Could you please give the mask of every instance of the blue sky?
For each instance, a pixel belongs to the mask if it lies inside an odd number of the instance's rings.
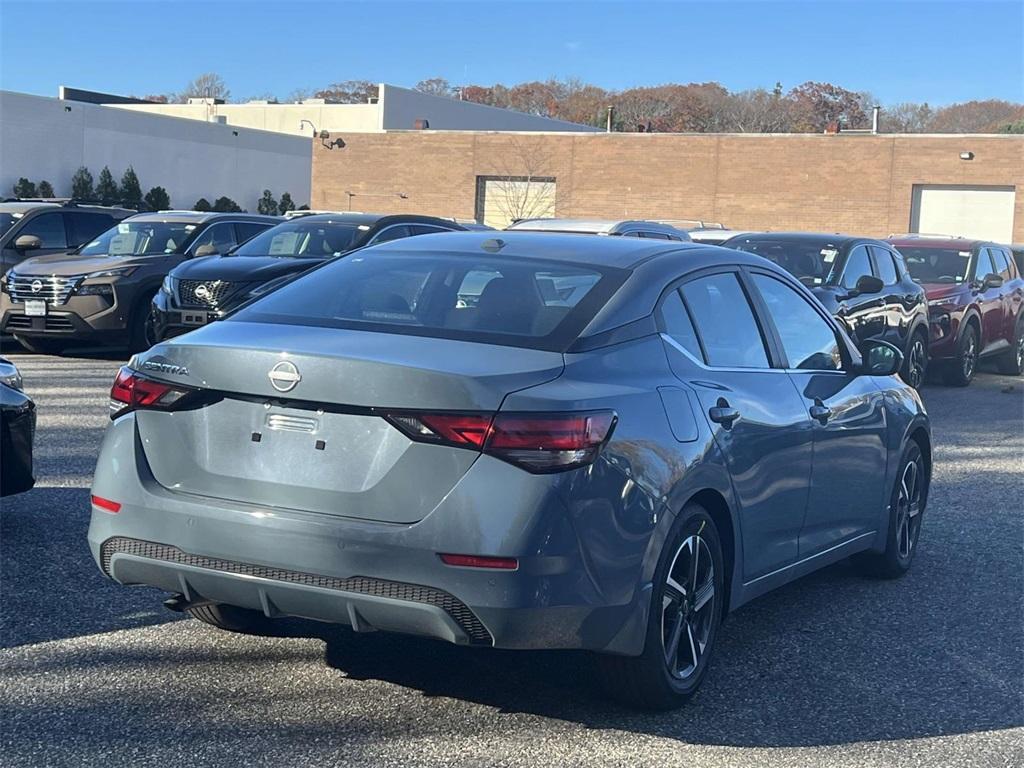
[[[147,94],[179,90],[195,75],[212,70],[224,76],[236,100],[269,93],[284,97],[295,88],[315,89],[339,80],[364,79],[407,85],[438,75],[456,83],[487,84],[573,76],[611,89],[666,82],[717,81],[733,90],[782,83],[787,88],[810,79],[874,93],[884,103],[925,100],[934,105],[993,97],[1024,102],[1024,0],[950,2],[822,0],[818,2],[515,2],[362,2],[277,0],[139,1],[0,0],[0,88],[54,96],[60,84],[119,93]]]

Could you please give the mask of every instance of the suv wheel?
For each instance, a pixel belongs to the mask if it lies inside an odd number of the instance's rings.
[[[1020,375],[1024,369],[1024,312],[1022,312],[1017,321],[1011,349],[1001,355],[998,360],[998,369],[1000,373],[1007,375]]]
[[[23,347],[29,351],[37,354],[52,355],[60,355],[66,348],[66,343],[62,340],[33,337],[28,338],[16,335],[14,337]]]
[[[686,506],[674,524],[656,569],[644,649],[639,657],[606,655],[599,657],[605,685],[609,694],[631,706],[653,710],[665,710],[683,705],[698,689],[708,669],[722,617],[725,598],[724,563],[718,531],[713,520],[700,505],[692,504]]]
[[[129,321],[129,351],[133,353],[147,350],[153,344],[150,340],[151,331],[150,327],[151,305],[156,292],[154,291],[139,300],[131,313]]]
[[[957,345],[956,356],[947,372],[946,379],[947,383],[954,386],[968,386],[973,378],[977,365],[979,341],[977,332],[973,323],[967,325]]]
[[[903,381],[915,389],[920,389],[924,382],[928,363],[928,353],[927,338],[924,332],[918,330],[913,336],[900,375]]]

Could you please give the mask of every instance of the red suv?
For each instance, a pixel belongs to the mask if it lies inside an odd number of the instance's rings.
[[[887,240],[902,253],[912,278],[925,288],[929,306],[930,334],[929,354],[932,361],[944,370],[946,381],[952,385],[965,386],[971,382],[980,358],[993,356],[997,359],[1000,372],[1019,376],[1024,365],[1024,282],[1009,247],[990,242],[951,238],[904,236]]]

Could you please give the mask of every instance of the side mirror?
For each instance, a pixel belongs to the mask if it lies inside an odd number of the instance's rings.
[[[872,275],[862,275],[856,282],[853,295],[872,294],[881,292],[884,288],[884,282],[879,278]]]
[[[986,276],[982,282],[982,289],[997,288],[1002,287],[1004,280],[1002,276],[994,273],[991,273]]]
[[[22,235],[15,240],[14,249],[20,252],[39,249],[43,247],[42,241],[38,236],[32,235]]]
[[[214,244],[204,244],[195,250],[194,255],[196,257],[205,257],[219,254],[219,250]]]
[[[861,374],[875,376],[890,376],[899,372],[903,362],[903,354],[898,348],[889,343],[876,339],[867,339],[860,346],[862,357]]]

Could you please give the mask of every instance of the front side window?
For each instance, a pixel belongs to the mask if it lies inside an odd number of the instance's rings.
[[[763,274],[753,274],[753,280],[765,303],[779,335],[790,368],[806,370],[839,370],[843,367],[839,343],[833,330],[811,305],[791,287],[781,281]]]
[[[233,256],[316,258],[321,259],[339,255],[351,249],[359,231],[354,224],[326,221],[311,221],[301,218],[269,228],[253,237],[234,251]]]
[[[413,224],[408,226],[412,236],[452,231],[435,225],[419,224]]]
[[[723,273],[693,280],[683,285],[681,291],[700,337],[709,365],[721,367],[756,368],[769,368],[769,363],[762,336],[747,298],[735,273]]]
[[[143,255],[159,255],[184,252],[197,228],[195,223],[155,221],[133,221],[129,219],[119,223],[82,248],[80,252],[83,255],[138,256]]]
[[[898,249],[903,256],[912,279],[920,283],[946,283],[955,284],[967,281],[972,251],[937,247],[901,246]]]
[[[244,243],[256,235],[268,229],[272,225],[250,222],[236,222],[235,227],[238,243]]]
[[[30,219],[20,232],[18,236],[30,235],[38,237],[42,242],[41,248],[67,248],[67,241],[63,216],[59,213],[46,213]]]
[[[728,247],[759,255],[771,261],[799,279],[805,285],[812,286],[831,285],[835,283],[838,273],[835,267],[839,250],[833,244],[801,240],[782,240],[774,238],[743,237],[737,240],[728,242]]]
[[[213,246],[218,254],[224,254],[235,245],[235,236],[233,226],[230,222],[221,222],[207,228],[198,235],[192,245],[192,253],[195,253],[198,249],[208,245]]]
[[[70,226],[68,230],[68,237],[69,245],[77,246],[88,242],[112,226],[114,222],[112,217],[105,214],[75,212],[65,214],[66,220],[70,220]]]
[[[388,226],[372,239],[372,244],[387,242],[394,240],[401,239],[410,236],[409,226],[403,225]]]
[[[983,281],[989,274],[996,273],[997,271],[993,263],[988,249],[979,249],[976,259],[974,271],[974,279],[979,282]]]
[[[872,270],[866,246],[856,246],[849,254],[846,260],[842,278],[840,283],[842,287],[851,290],[855,288],[858,280],[863,276],[868,276],[872,275]]]
[[[369,250],[338,259],[290,283],[233,315],[232,320],[363,330],[464,340],[550,350],[564,350],[616,290],[626,274],[620,270],[519,258],[481,257],[458,254],[430,254]]]

